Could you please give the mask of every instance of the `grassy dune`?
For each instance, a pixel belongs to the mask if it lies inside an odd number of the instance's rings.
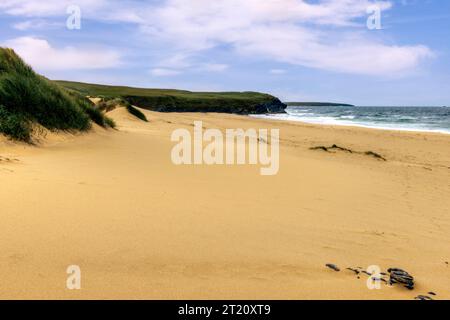
[[[136,108],[131,105],[127,105],[126,108],[128,112],[139,119],[143,121],[148,122],[148,120],[145,114],[140,111],[140,110]]]
[[[277,98],[270,95],[256,92],[193,92],[181,90],[165,89],[149,89],[118,86],[110,86],[84,83],[63,81],[55,81],[57,84],[86,96],[91,96],[111,98],[121,97],[130,103],[149,110],[164,112],[218,112],[247,114],[254,113],[277,112],[283,112],[286,106],[282,103]]]
[[[74,130],[81,131],[88,130],[91,126],[91,120],[104,127],[114,126],[113,120],[106,118],[103,113],[98,110],[84,97],[78,93],[68,91],[56,84],[37,74],[11,49],[0,48],[0,132],[14,139],[30,142],[34,128],[38,125],[50,130]]]

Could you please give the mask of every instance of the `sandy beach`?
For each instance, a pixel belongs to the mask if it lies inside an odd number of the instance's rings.
[[[257,119],[236,115],[159,113],[144,111],[150,123],[139,121],[121,108],[107,114],[118,123],[118,130],[97,128],[85,134],[49,134],[36,146],[14,143],[0,137],[0,217],[0,299],[21,299],[412,299],[419,294],[436,293],[436,299],[450,299],[450,135],[325,126]],[[192,129],[194,120],[202,120],[206,128],[280,128],[280,170],[276,176],[260,176],[258,165],[224,166],[174,166],[169,155],[174,144],[170,140],[171,132],[178,128]],[[403,268],[414,276],[417,285],[413,291],[397,286],[382,285],[380,290],[368,290],[365,275],[357,276],[346,267],[366,267],[377,264],[384,271],[391,267]],[[82,274],[82,290],[66,290],[66,267],[79,264]],[[350,149],[355,152],[313,150],[309,148],[334,145]],[[365,154],[367,150],[382,155],[387,162]],[[336,264],[342,271],[336,272],[324,266],[328,263]]]

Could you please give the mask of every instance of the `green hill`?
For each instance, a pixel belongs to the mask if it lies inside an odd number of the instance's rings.
[[[277,113],[284,112],[286,105],[282,103],[279,99],[270,95],[256,92],[193,92],[180,90],[162,89],[150,89],[115,86],[100,85],[84,83],[63,81],[55,81],[57,84],[86,96],[90,96],[110,98],[120,97],[132,104],[145,109],[162,112],[215,112],[245,114]]]
[[[80,131],[88,130],[91,126],[91,120],[103,126],[113,126],[113,122],[105,116],[90,103],[88,99],[75,92],[70,92],[45,78],[35,73],[30,66],[26,65],[20,57],[12,49],[0,48],[0,132],[14,139],[30,142],[33,132],[39,125],[49,130]]]

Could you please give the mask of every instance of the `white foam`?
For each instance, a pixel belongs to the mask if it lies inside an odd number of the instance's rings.
[[[406,132],[428,132],[435,133],[450,134],[450,130],[440,129],[431,129],[415,127],[414,125],[402,126],[397,125],[399,124],[385,124],[383,125],[375,123],[371,123],[352,121],[347,120],[337,119],[333,117],[328,117],[324,116],[320,117],[298,117],[294,115],[290,114],[270,114],[266,115],[250,115],[253,117],[258,118],[279,120],[300,122],[313,124],[326,125],[349,126],[359,127],[383,130],[408,131]]]

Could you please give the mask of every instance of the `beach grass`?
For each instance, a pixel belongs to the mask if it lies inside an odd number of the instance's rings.
[[[143,121],[148,122],[148,120],[146,116],[139,110],[131,105],[127,105],[126,107],[128,112],[134,116],[138,118]]]
[[[88,130],[91,126],[91,120],[104,127],[109,126],[109,122],[104,114],[98,110],[84,97],[76,92],[70,92],[36,73],[11,49],[0,48],[0,131],[11,138],[29,142],[31,138],[34,124],[38,124],[49,130],[82,131]]]
[[[2,105],[0,105],[0,132],[16,140],[26,141],[30,141],[31,135],[32,127],[29,121],[23,116],[19,114],[15,114],[10,112]]]
[[[97,108],[105,112],[109,112],[119,107],[125,107],[129,113],[141,120],[147,122],[148,122],[148,120],[146,116],[140,110],[133,106],[126,100],[122,98],[114,97],[115,98],[100,96],[102,97],[98,97],[102,100],[97,104]]]

